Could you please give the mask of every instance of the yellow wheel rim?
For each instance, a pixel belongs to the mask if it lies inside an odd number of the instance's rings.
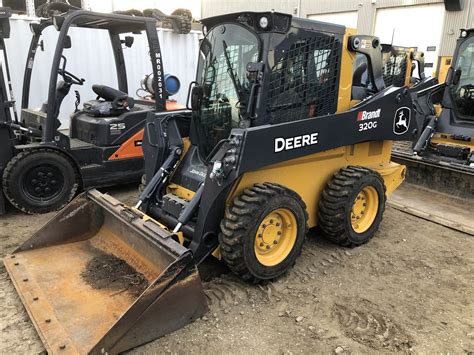
[[[297,236],[297,223],[295,215],[289,209],[283,208],[279,208],[269,213],[262,221],[258,227],[255,239],[254,249],[257,260],[264,266],[274,266],[282,262],[289,255],[295,244]]]
[[[354,200],[351,212],[351,223],[353,230],[357,233],[362,233],[366,231],[370,228],[374,221],[377,215],[379,202],[379,199],[377,191],[373,186],[365,186],[359,193]]]

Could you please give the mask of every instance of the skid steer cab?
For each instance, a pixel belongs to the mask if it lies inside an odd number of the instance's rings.
[[[418,134],[414,144],[407,145],[399,143],[394,146],[394,158],[410,167],[408,178],[411,182],[425,187],[465,198],[474,198],[474,29],[461,29],[446,80],[446,82],[417,91],[414,102],[417,107],[417,118]]]
[[[157,112],[181,108],[175,101],[167,99],[178,91],[179,81],[176,77],[164,74],[161,51],[154,19],[134,16],[96,13],[78,10],[30,24],[32,38],[25,68],[20,120],[5,119],[0,125],[1,146],[0,161],[0,175],[4,194],[10,203],[18,209],[27,213],[44,213],[62,208],[82,189],[134,182],[138,182],[144,170],[143,153],[141,148],[145,119],[148,112]],[[96,82],[86,75],[86,80],[70,72],[67,61],[72,57],[68,52],[74,45],[72,38],[80,32],[86,35],[108,34],[111,49],[92,45],[89,51],[101,51],[105,57],[108,52],[110,65],[115,67],[116,77],[109,80],[118,82],[116,89]],[[134,33],[146,37],[148,50],[140,55],[149,56],[147,92],[153,94],[145,99],[130,96],[127,78],[127,67],[123,51],[133,51]],[[41,108],[32,108],[30,104],[31,82],[35,57],[42,56],[42,50],[54,49],[43,35],[46,29],[51,31],[52,26],[59,32],[52,62],[47,99]],[[67,110],[62,103],[65,98],[76,94],[76,107],[69,108],[71,114],[69,132],[62,129],[58,114]],[[78,89],[96,96],[96,100],[87,101],[80,107],[81,99]]]
[[[429,77],[425,76],[425,59],[424,52],[420,51],[415,47],[405,47],[388,44],[382,44],[383,66],[383,75],[386,86],[394,85],[400,87],[404,86],[409,87],[412,92],[421,90],[421,89],[429,87],[438,83],[437,78]]]
[[[257,283],[278,278],[291,268],[300,254],[308,229],[317,226],[333,241],[343,246],[356,246],[368,242],[376,233],[381,222],[387,196],[404,180],[405,167],[390,161],[392,140],[412,140],[416,125],[411,98],[406,88],[386,87],[383,79],[381,47],[377,37],[360,35],[342,26],[292,17],[286,14],[270,12],[242,12],[202,20],[206,34],[201,44],[196,79],[189,94],[189,109],[163,113],[148,113],[144,133],[145,182],[135,207],[131,208],[93,189],[77,198],[26,243],[5,259],[6,266],[47,348],[55,351],[59,345],[66,343],[83,352],[115,353],[140,344],[183,326],[205,312],[206,306],[196,267],[211,254],[225,262],[233,272],[248,282]],[[135,284],[114,283],[93,271],[106,263],[116,278],[127,264],[127,274],[138,275]],[[366,56],[370,90],[361,85],[353,69],[357,53]],[[91,317],[83,317],[83,310],[89,303],[100,306]],[[42,323],[52,313],[59,329],[53,330]],[[120,305],[109,306],[119,288]],[[38,307],[30,297],[37,294],[44,304]],[[57,284],[54,295],[50,292],[52,284]]]

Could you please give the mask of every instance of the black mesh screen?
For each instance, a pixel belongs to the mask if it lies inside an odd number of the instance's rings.
[[[387,60],[385,62],[383,68],[383,78],[386,86],[395,85],[393,86],[401,87],[405,85],[405,78],[407,67],[407,53],[396,53],[398,54],[391,53]]]
[[[336,112],[337,108],[340,49],[340,41],[333,36],[320,33],[312,33],[310,37],[296,41],[288,50],[277,53],[277,58],[280,57],[272,69],[270,76],[267,111],[269,112],[271,124],[286,122],[329,114]]]

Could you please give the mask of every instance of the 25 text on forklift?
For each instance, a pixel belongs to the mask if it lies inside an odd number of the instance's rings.
[[[318,133],[317,132],[309,134],[286,138],[277,137],[274,141],[274,152],[276,153],[289,150],[301,148],[307,146],[318,144]]]

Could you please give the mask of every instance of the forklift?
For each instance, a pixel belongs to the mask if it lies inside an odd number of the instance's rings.
[[[11,120],[8,116],[0,125],[1,144],[0,167],[1,183],[5,197],[16,208],[26,213],[44,213],[62,208],[82,189],[120,184],[138,181],[143,173],[143,155],[141,146],[146,115],[150,112],[171,110],[179,107],[175,102],[166,99],[179,89],[179,81],[176,77],[163,74],[162,58],[155,20],[150,18],[113,14],[105,14],[79,10],[73,10],[65,14],[54,16],[29,25],[33,35],[25,67],[20,119]],[[95,84],[91,86],[98,99],[85,102],[82,109],[78,108],[80,97],[76,94],[76,107],[70,118],[69,135],[64,131],[58,118],[62,102],[74,86],[82,86],[86,81],[68,71],[66,50],[72,46],[68,32],[71,27],[108,31],[116,69],[118,88]],[[153,100],[132,98],[128,93],[126,65],[122,49],[132,47],[134,38],[129,33],[144,33],[148,40],[150,64],[148,86],[153,95]],[[47,102],[39,109],[29,107],[30,89],[33,65],[36,53],[42,48],[41,36],[44,30],[52,25],[59,33],[51,69]]]

